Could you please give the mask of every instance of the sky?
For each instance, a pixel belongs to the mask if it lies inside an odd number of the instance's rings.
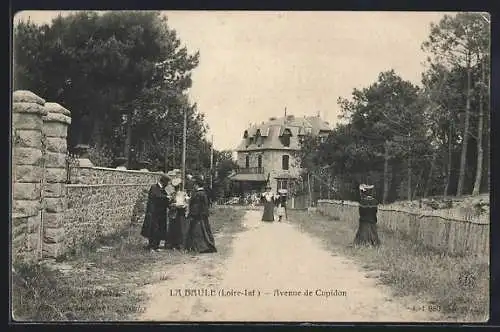
[[[364,88],[375,82],[380,72],[393,69],[404,79],[419,85],[427,54],[421,51],[421,45],[429,36],[431,23],[438,23],[446,12],[338,12],[318,11],[314,12],[286,11],[282,12],[222,11],[164,11],[171,29],[175,29],[182,43],[190,53],[200,51],[200,64],[192,73],[193,85],[189,92],[190,99],[198,104],[198,110],[204,114],[209,127],[209,139],[213,134],[214,146],[218,150],[235,148],[239,143],[245,130],[250,124],[265,121],[270,117],[283,115],[286,107],[288,113],[299,117],[319,114],[333,126],[338,122],[339,108],[337,101],[339,97],[349,98],[354,88]],[[48,23],[62,11],[26,11],[16,14],[15,20],[30,18],[35,23]]]

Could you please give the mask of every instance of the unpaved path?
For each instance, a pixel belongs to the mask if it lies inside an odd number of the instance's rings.
[[[261,213],[257,211],[248,211],[245,217],[244,224],[247,229],[237,235],[233,242],[232,255],[226,260],[219,254],[202,255],[190,258],[185,264],[169,267],[168,272],[158,271],[164,281],[146,286],[146,291],[150,296],[150,302],[139,319],[150,321],[291,321],[314,322],[415,322],[434,321],[440,318],[425,312],[412,311],[410,307],[423,305],[412,301],[404,303],[392,297],[389,290],[379,284],[352,261],[328,252],[321,247],[319,241],[300,231],[290,223],[264,223],[260,221]],[[213,296],[174,296],[176,288],[186,295],[185,289],[197,289],[208,293],[212,292]],[[301,292],[301,295],[289,296],[280,293],[285,291]],[[221,288],[225,292],[233,291],[233,295],[221,296]],[[235,295],[234,291],[244,292],[248,295]],[[310,290],[312,295],[303,295]]]

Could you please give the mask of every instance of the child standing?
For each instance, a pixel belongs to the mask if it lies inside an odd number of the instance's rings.
[[[279,190],[278,206],[277,207],[278,221],[281,222],[284,218],[286,221],[286,199],[287,201],[286,191],[284,190]]]

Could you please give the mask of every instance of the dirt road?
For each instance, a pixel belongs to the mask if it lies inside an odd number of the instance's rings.
[[[150,301],[139,319],[149,321],[280,321],[329,322],[417,322],[434,321],[440,318],[429,313],[410,309],[423,305],[413,300],[396,300],[385,287],[377,284],[376,278],[371,277],[353,262],[345,258],[328,252],[321,247],[319,241],[300,231],[290,223],[264,223],[260,221],[261,213],[257,211],[247,211],[244,222],[246,230],[238,234],[233,243],[232,255],[225,260],[220,254],[191,257],[186,263],[169,268],[168,272],[158,271],[163,281],[148,286],[145,290],[150,296]],[[179,296],[191,293],[198,292],[198,296]]]

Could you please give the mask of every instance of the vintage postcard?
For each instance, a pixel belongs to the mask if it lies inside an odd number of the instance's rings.
[[[23,11],[15,14],[13,31],[12,154],[12,202],[11,235],[12,263],[11,308],[13,322],[54,321],[231,322],[364,323],[485,322],[489,320],[490,60],[490,14],[475,12],[226,11]]]

